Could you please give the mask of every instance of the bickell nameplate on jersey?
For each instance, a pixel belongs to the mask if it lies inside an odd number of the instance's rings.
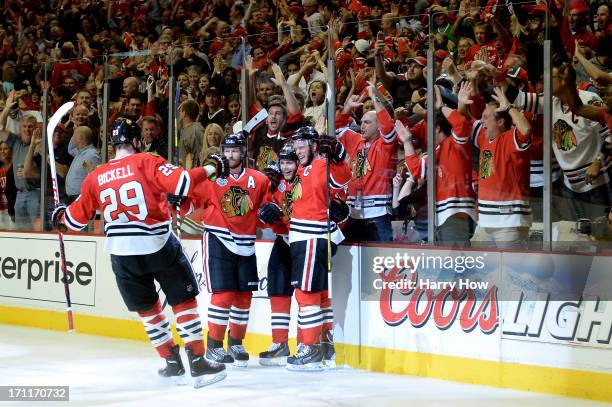
[[[69,386],[0,386],[0,402],[7,401],[22,401],[26,402],[41,401],[69,401]]]

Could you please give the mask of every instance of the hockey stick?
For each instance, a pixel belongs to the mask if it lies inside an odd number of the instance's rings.
[[[181,203],[182,202],[178,201],[174,203],[174,207],[176,214],[176,231],[178,239],[181,240]]]
[[[178,117],[178,105],[180,98],[180,85],[177,80],[176,84],[173,107],[174,109],[174,143],[176,147],[175,151],[178,152],[179,146],[179,140]],[[180,199],[174,202],[174,207],[176,214],[176,233],[180,242],[181,240],[181,203]],[[178,164],[178,158],[177,161]]]
[[[62,117],[72,109],[74,102],[70,101],[62,105],[51,117],[47,125],[47,138],[49,154],[49,163],[51,174],[52,186],[54,198],[54,203],[56,207],[60,204],[55,159],[53,147],[53,135],[56,127],[59,123]],[[59,239],[61,262],[67,310],[68,325],[70,334],[74,332],[74,326],[69,285],[66,266],[66,260],[63,236],[62,231],[58,228],[57,232]]]
[[[335,138],[336,133],[335,128],[335,111],[336,107],[335,82],[335,61],[333,53],[330,51],[333,37],[332,34],[332,27],[328,25],[328,59],[327,63],[328,79],[326,96],[327,112],[327,127],[328,137]],[[331,250],[330,211],[331,195],[330,191],[331,183],[330,158],[328,153],[326,164],[326,177],[327,183],[326,194],[327,216],[327,262],[328,272],[331,272],[331,259],[332,255]]]

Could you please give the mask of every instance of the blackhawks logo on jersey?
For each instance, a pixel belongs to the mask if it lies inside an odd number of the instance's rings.
[[[272,162],[277,161],[277,154],[271,146],[262,146],[259,151],[256,162],[256,168],[262,172],[266,167],[266,166]]]
[[[572,149],[577,146],[577,140],[571,126],[563,120],[559,119],[553,126],[553,139],[558,149],[562,151],[568,151]]]
[[[292,187],[292,189],[286,191],[283,195],[282,202],[281,201],[282,206],[283,216],[285,221],[289,221],[291,217],[292,211],[292,206],[293,202],[301,196],[301,187],[299,177],[296,176],[290,184]],[[299,188],[299,196],[297,195],[296,188]]]
[[[221,200],[221,206],[223,211],[228,217],[243,216],[253,209],[253,204],[247,192],[238,186],[231,186],[224,194]]]
[[[301,198],[302,194],[301,180],[300,180],[299,176],[296,176],[292,182],[293,188],[291,192],[290,191],[291,197],[291,201],[292,203],[297,201],[297,200]]]
[[[293,191],[287,191],[283,194],[282,203],[281,201],[282,206],[283,218],[285,221],[289,221],[291,217],[292,210],[293,196]]]
[[[493,172],[493,156],[492,152],[488,150],[484,150],[480,156],[479,167],[479,178],[484,179],[488,178]]]
[[[588,100],[587,104],[590,105],[598,107],[603,107],[603,101],[598,97],[593,97],[589,100]]]
[[[350,170],[354,178],[363,178],[371,169],[370,165],[367,158],[367,154],[363,151],[359,151],[356,156],[351,162]]]

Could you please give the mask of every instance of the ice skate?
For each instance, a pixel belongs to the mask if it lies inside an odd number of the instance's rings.
[[[263,366],[285,366],[287,362],[287,358],[290,354],[288,344],[287,342],[283,342],[279,343],[274,343],[270,346],[269,351],[261,352],[259,356],[259,364]]]
[[[230,364],[234,364],[234,358],[223,348],[223,344],[221,341],[217,341],[209,337],[208,336],[207,343],[207,347],[205,355],[206,360],[217,363]]]
[[[247,367],[249,359],[249,355],[242,344],[242,340],[234,340],[229,336],[228,343],[228,349],[230,354],[234,361],[233,365],[237,367]]]
[[[166,367],[158,370],[158,374],[162,377],[167,378],[175,384],[180,385],[186,385],[187,381],[185,377],[185,370],[179,353],[180,349],[179,345],[174,345],[170,350],[171,356],[165,359],[166,363]]]
[[[225,379],[227,374],[225,370],[225,365],[221,363],[210,362],[202,355],[194,355],[189,347],[186,347],[186,351],[188,358],[191,375],[194,380],[193,388],[199,388],[210,385]]]
[[[323,370],[323,354],[320,348],[320,345],[303,345],[296,354],[295,356],[289,356],[287,360],[286,369],[293,371],[318,371]]]
[[[323,336],[321,344],[321,350],[323,354],[323,366],[327,369],[336,369],[336,354],[333,339],[333,333],[330,331],[325,331],[322,336]]]

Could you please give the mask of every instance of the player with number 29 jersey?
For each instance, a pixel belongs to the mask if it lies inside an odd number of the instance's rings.
[[[166,201],[166,193],[185,197],[191,192],[196,184],[208,179],[207,174],[201,166],[188,171],[168,163],[163,158],[144,153],[139,153],[110,161],[91,172],[85,179],[82,185],[81,195],[65,211],[65,224],[72,230],[83,230],[97,209],[101,208],[106,238],[106,251],[115,255],[139,255],[153,253],[162,248],[168,239],[171,232],[171,220]]]

